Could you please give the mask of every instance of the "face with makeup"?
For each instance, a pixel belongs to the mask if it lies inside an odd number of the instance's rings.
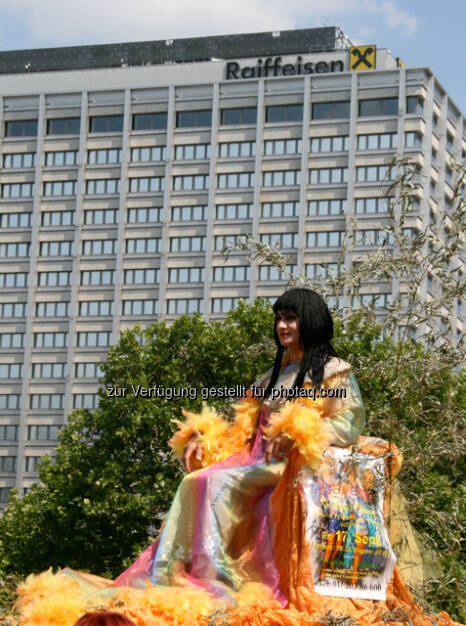
[[[299,321],[299,316],[293,313],[286,313],[278,312],[275,317],[276,331],[281,345],[289,350],[290,354],[297,354],[300,350]]]

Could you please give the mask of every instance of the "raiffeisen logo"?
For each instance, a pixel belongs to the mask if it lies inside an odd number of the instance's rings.
[[[303,61],[303,57],[298,56],[295,63],[282,63],[282,57],[269,57],[264,60],[259,58],[255,66],[247,66],[241,67],[239,63],[235,61],[227,62],[226,67],[226,80],[240,79],[300,75],[319,73],[341,72],[345,71],[344,62],[341,60],[328,61],[320,60],[316,62]]]

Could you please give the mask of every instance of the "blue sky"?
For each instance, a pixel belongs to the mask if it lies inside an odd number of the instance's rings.
[[[311,27],[329,25],[340,25],[355,43],[375,43],[378,47],[388,47],[395,56],[400,56],[408,66],[429,66],[462,112],[466,114],[466,0],[357,0],[295,0],[291,3],[283,0],[237,0],[230,2],[219,0],[78,0],[0,0],[0,50],[145,40]]]

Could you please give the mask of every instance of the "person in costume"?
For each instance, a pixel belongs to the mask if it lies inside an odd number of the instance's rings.
[[[172,439],[172,446],[183,461],[188,472],[180,485],[158,541],[140,559],[117,579],[116,584],[145,585],[148,579],[153,585],[193,584],[231,603],[236,592],[247,582],[259,582],[269,587],[273,596],[285,606],[289,603],[288,594],[283,588],[278,560],[285,559],[291,547],[285,539],[277,515],[285,503],[280,501],[278,486],[282,479],[287,461],[293,453],[312,467],[317,468],[322,460],[324,451],[329,445],[347,446],[357,441],[365,422],[365,412],[356,380],[349,364],[338,357],[332,346],[333,321],[325,301],[311,289],[288,290],[274,304],[275,322],[274,334],[277,350],[274,366],[253,385],[247,397],[236,405],[236,420],[231,425],[206,406],[201,414],[185,413],[187,419]],[[313,388],[339,388],[342,398],[318,398],[303,394]]]

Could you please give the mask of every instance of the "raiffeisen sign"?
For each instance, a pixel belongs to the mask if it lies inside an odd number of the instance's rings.
[[[247,65],[241,66],[239,62],[235,61],[230,61],[226,63],[225,70],[225,80],[286,76],[340,72],[345,72],[345,62],[342,58],[332,59],[323,59],[322,56],[314,55],[311,56],[297,56],[293,62],[280,56],[274,57],[258,58],[255,65]]]

